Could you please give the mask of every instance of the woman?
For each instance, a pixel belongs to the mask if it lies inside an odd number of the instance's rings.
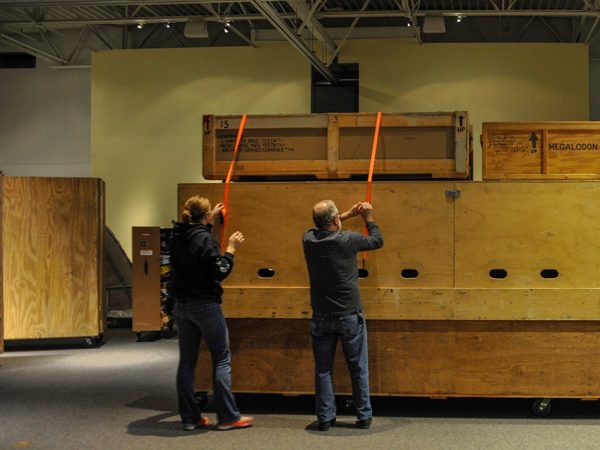
[[[250,427],[253,423],[253,417],[241,416],[231,389],[231,364],[228,331],[221,307],[223,289],[219,283],[228,276],[233,267],[234,253],[244,240],[242,233],[237,231],[230,235],[225,253],[221,254],[219,244],[211,233],[214,221],[224,206],[221,202],[212,209],[208,199],[195,195],[186,201],[182,212],[183,222],[174,223],[171,241],[171,281],[170,292],[176,301],[174,314],[179,336],[180,359],[177,374],[177,388],[179,409],[184,430],[189,431],[209,425],[208,418],[202,416],[194,395],[194,373],[199,351],[200,340],[203,336],[211,354],[213,367],[213,389],[218,421],[216,429],[223,430]]]

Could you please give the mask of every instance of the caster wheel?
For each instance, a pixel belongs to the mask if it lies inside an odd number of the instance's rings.
[[[551,412],[551,399],[536,399],[533,403],[532,408],[532,412],[537,416],[541,417],[548,416]]]
[[[87,348],[96,348],[100,346],[103,341],[103,337],[104,336],[100,335],[98,336],[94,336],[84,337],[83,340],[83,345]]]

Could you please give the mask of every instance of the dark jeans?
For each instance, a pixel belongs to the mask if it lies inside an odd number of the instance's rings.
[[[196,402],[194,394],[194,374],[198,357],[201,337],[203,337],[211,354],[213,371],[213,384],[214,398],[219,423],[234,421],[241,417],[231,390],[231,362],[228,331],[220,304],[212,302],[187,301],[187,302],[177,301],[174,314],[178,330],[180,357],[177,373],[177,388],[179,409],[182,423],[196,424],[201,416],[201,412]]]
[[[350,373],[352,385],[353,400],[357,410],[357,416],[358,420],[372,418],[372,411],[369,394],[367,329],[364,317],[361,313],[341,317],[334,317],[314,315],[311,322],[311,330],[313,351],[315,362],[315,391],[316,415],[320,422],[329,421],[336,417],[335,397],[333,387],[333,364],[338,338],[341,342],[343,351]]]

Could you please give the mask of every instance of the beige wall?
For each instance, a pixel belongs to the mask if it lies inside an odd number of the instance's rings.
[[[300,55],[283,42],[258,48],[201,48],[102,52],[94,55],[92,65],[92,174],[106,181],[106,221],[129,255],[131,253],[131,226],[168,226],[177,215],[176,205],[177,183],[202,182],[202,114],[243,114],[310,113],[310,67]]]
[[[201,118],[203,114],[309,113],[310,109],[310,68],[307,62],[286,43],[261,44],[260,48],[201,48],[102,52],[94,56],[92,78],[92,175],[105,179],[107,188],[107,222],[128,252],[131,246],[131,226],[152,225],[167,226],[176,215],[176,183],[201,181]],[[419,44],[397,40],[347,41],[339,62],[360,62],[360,111],[407,112],[468,110],[474,127],[475,179],[481,178],[479,137],[483,121],[588,120],[588,62],[586,46],[577,44]]]
[[[349,41],[339,62],[358,62],[360,66],[360,111],[428,112],[465,110],[469,112],[474,134],[474,179],[481,179],[481,147],[479,141],[482,122],[507,121],[589,120],[588,49],[582,44],[408,44],[393,40],[379,41]]]

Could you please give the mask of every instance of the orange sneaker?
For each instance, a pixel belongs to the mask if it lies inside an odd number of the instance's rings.
[[[202,416],[196,424],[190,424],[186,423],[182,424],[182,427],[184,431],[192,431],[198,428],[202,428],[208,426],[210,423],[208,417]]]
[[[249,416],[241,416],[238,420],[230,422],[221,423],[216,426],[216,429],[222,431],[233,429],[244,428],[253,426],[254,418]]]

